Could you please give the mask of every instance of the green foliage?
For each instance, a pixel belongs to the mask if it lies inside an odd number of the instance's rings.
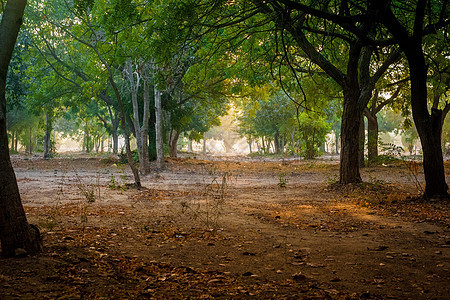
[[[320,146],[324,144],[326,135],[330,129],[330,125],[326,121],[324,116],[318,113],[309,112],[303,112],[298,119],[299,136],[301,143],[301,155],[307,159],[311,159],[321,155]]]
[[[278,186],[280,187],[284,187],[282,188],[286,187],[287,184],[289,180],[289,178],[287,178],[287,174],[286,173],[283,173],[279,174],[279,179]]]

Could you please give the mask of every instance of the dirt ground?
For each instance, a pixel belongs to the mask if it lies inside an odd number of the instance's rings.
[[[39,227],[43,240],[43,251],[39,256],[0,259],[0,299],[214,299],[450,299],[450,227],[449,200],[440,200],[424,202],[417,198],[424,181],[420,166],[417,176],[403,162],[387,163],[362,169],[364,183],[358,186],[340,187],[332,183],[337,180],[339,165],[334,159],[307,161],[296,159],[251,159],[243,157],[198,157],[186,155],[182,158],[167,160],[167,170],[141,177],[142,189],[133,189],[131,173],[126,165],[118,165],[114,158],[66,155],[47,160],[36,157],[14,156],[12,159],[28,220]],[[450,164],[446,164],[446,173],[450,175]]]

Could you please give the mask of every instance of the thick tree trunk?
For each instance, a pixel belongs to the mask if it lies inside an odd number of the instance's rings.
[[[437,196],[447,196],[448,187],[446,183],[441,144],[442,122],[441,123],[442,110],[433,109],[430,116],[427,106],[427,88],[426,83],[427,69],[421,48],[418,47],[414,55],[409,55],[416,58],[408,58],[411,81],[411,101],[413,117],[421,142],[423,153],[423,165],[426,184],[424,198],[431,198]]]
[[[38,232],[33,230],[29,225],[22,205],[16,179],[9,156],[8,141],[6,126],[6,100],[5,96],[6,78],[9,64],[14,47],[22,21],[24,9],[26,5],[26,1],[22,0],[7,1],[3,14],[0,26],[0,129],[0,234],[0,238],[3,256],[12,256],[16,254],[17,249],[21,248],[31,254],[40,251],[40,243]]]
[[[115,131],[114,129],[112,132],[112,143],[113,153],[116,154],[118,153],[118,138],[117,127]]]
[[[157,164],[157,168],[162,170],[165,166],[164,161],[164,154],[162,124],[162,115],[161,98],[161,94],[157,88],[155,87],[154,91],[155,93],[155,112],[156,120],[155,124],[156,134],[156,144]]]
[[[448,187],[446,183],[441,144],[441,138],[442,124],[441,120],[442,110],[432,109],[431,115],[428,110],[427,87],[427,67],[422,46],[424,19],[425,12],[427,8],[427,1],[417,1],[414,24],[414,32],[411,36],[406,28],[401,24],[393,13],[391,8],[392,4],[388,1],[372,0],[372,4],[378,9],[378,13],[383,23],[393,35],[396,40],[405,54],[409,65],[411,89],[411,103],[413,118],[421,141],[423,153],[423,165],[426,184],[424,195],[425,199],[437,196],[448,196]]]
[[[180,133],[180,132],[176,130],[172,130],[170,137],[169,145],[169,149],[170,157],[177,157],[177,144]]]
[[[362,110],[357,105],[360,94],[358,90],[350,89],[344,91],[344,99],[341,129],[341,142],[340,165],[340,178],[339,182],[342,184],[357,183],[362,181],[359,168],[359,134],[360,122],[362,114]]]
[[[366,111],[366,115],[368,122],[368,161],[370,162],[375,160],[378,156],[378,135],[379,133],[378,122],[376,114],[372,114],[370,111]]]

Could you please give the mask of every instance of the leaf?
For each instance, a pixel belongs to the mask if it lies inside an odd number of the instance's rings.
[[[367,250],[372,251],[383,251],[389,248],[387,247],[389,246],[377,246],[376,248],[372,248],[371,250],[371,248],[367,248]]]
[[[305,280],[306,278],[306,276],[302,274],[300,273],[302,272],[299,272],[292,275],[292,276],[295,281]]]

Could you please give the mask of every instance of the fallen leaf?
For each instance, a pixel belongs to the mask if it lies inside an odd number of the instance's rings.
[[[388,246],[377,246],[377,247],[370,249],[372,248],[367,248],[367,250],[372,251],[382,251],[388,249]]]

